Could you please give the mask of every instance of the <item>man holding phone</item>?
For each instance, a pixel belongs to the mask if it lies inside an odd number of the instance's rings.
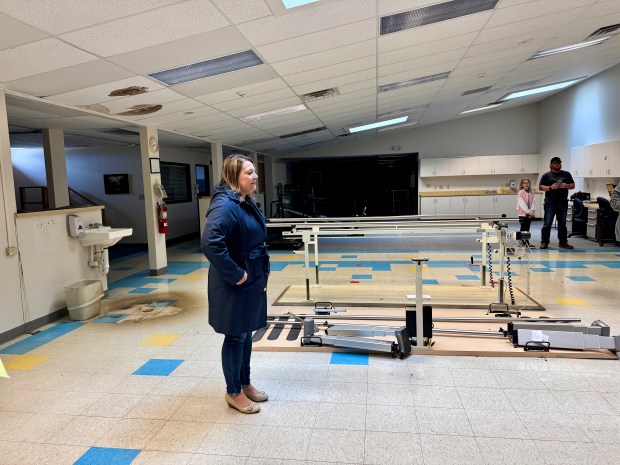
[[[541,232],[541,249],[548,249],[551,229],[554,217],[557,219],[559,247],[565,249],[571,249],[575,248],[567,243],[567,233],[566,220],[568,205],[568,190],[575,188],[575,184],[570,172],[561,170],[562,162],[559,157],[553,157],[550,162],[550,171],[543,174],[540,180],[539,187],[540,191],[545,192],[544,209],[544,222]]]

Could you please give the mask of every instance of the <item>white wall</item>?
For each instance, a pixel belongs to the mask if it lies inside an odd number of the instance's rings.
[[[132,236],[123,239],[123,243],[147,243],[146,218],[144,212],[144,189],[141,171],[140,151],[138,147],[103,147],[99,148],[66,148],[68,181],[71,188],[95,202],[105,205],[105,224],[115,227],[131,227],[134,231]],[[42,149],[12,149],[13,170],[16,190],[21,186],[46,185],[45,168]],[[170,239],[198,232],[199,228],[198,209],[196,199],[192,197],[192,202],[169,205],[169,232],[166,237]],[[195,185],[195,164],[210,164],[210,154],[161,146],[159,158],[163,161],[191,164],[192,187]],[[102,174],[128,173],[130,177],[130,194],[105,195]]]
[[[352,140],[338,146],[331,146],[301,152],[285,158],[322,156],[359,156],[395,153],[390,148],[397,145],[402,148],[396,153],[419,153],[421,158],[463,155],[533,154],[538,152],[538,111],[536,103],[511,109],[492,111],[479,115],[466,117],[443,123],[400,131],[388,131],[375,138],[362,138],[357,140],[351,135]]]
[[[541,172],[548,171],[548,162],[552,156],[560,156],[563,161],[563,169],[570,170],[570,155],[571,147],[580,146],[616,140],[620,140],[620,66],[615,66],[579,84],[540,102],[540,150],[542,161],[546,169]],[[575,191],[580,190],[590,192],[592,196],[600,195],[607,197],[606,182],[618,183],[619,179],[589,179],[577,178]]]

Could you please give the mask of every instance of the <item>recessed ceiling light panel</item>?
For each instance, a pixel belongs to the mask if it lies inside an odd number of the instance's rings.
[[[217,58],[149,74],[149,76],[158,81],[170,86],[209,77],[227,73],[263,64],[263,62],[252,50],[248,50]]]
[[[581,42],[557,48],[540,51],[531,56],[529,60],[540,58],[560,53],[567,52],[599,44],[606,41],[611,37],[607,36],[608,37],[602,37],[595,39]]]
[[[379,93],[387,92],[403,88],[426,83],[434,81],[448,78],[451,72],[445,72],[436,74],[422,77],[406,81],[402,81],[379,86]]]
[[[283,3],[286,9],[290,9],[301,6],[319,1],[320,0],[282,0]]]
[[[563,89],[580,81],[585,78],[583,77],[576,79],[552,84],[535,88],[527,89],[520,91],[510,93],[498,100],[503,101],[537,94],[557,90]]]
[[[352,127],[348,129],[350,133],[354,133],[382,127],[401,123],[406,122],[409,116],[405,116],[403,117],[397,118],[379,122],[369,124],[355,127]]]
[[[502,103],[495,102],[497,103],[492,103],[483,107],[476,108],[468,110],[463,111],[459,114],[464,114],[476,112],[494,108],[501,105]]]
[[[269,118],[276,117],[293,113],[305,110],[308,108],[303,104],[302,104],[292,106],[269,111],[255,114],[240,118],[242,121],[247,122],[256,121]]]

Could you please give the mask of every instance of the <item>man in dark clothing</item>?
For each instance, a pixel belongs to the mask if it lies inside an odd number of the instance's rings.
[[[554,217],[557,219],[559,247],[566,249],[573,249],[573,246],[569,245],[567,241],[567,231],[566,222],[568,203],[568,189],[575,189],[575,183],[570,172],[561,170],[562,162],[559,157],[553,157],[550,162],[550,171],[545,173],[541,178],[539,184],[540,191],[545,192],[544,207],[544,224],[541,230],[541,249],[545,249],[549,246],[550,233]]]

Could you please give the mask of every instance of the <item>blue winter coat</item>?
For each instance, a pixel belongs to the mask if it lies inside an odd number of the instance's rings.
[[[227,186],[218,186],[214,190],[206,217],[204,232],[201,241],[201,249],[210,263],[208,278],[209,323],[217,333],[236,335],[253,331],[266,326],[267,303],[266,296],[266,289],[269,270],[269,259],[266,247],[267,232],[265,218],[253,200],[247,199],[243,200]],[[245,270],[249,278],[241,285],[236,284],[243,276]]]

